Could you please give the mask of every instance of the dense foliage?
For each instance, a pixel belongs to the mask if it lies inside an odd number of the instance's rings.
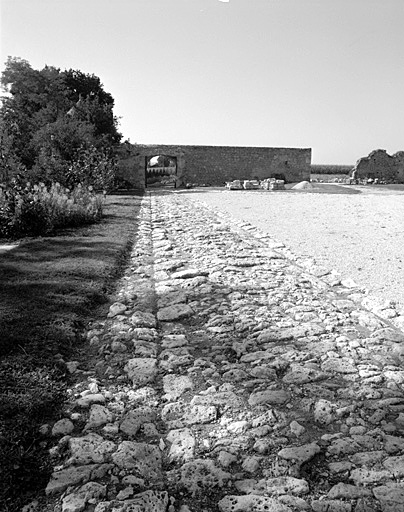
[[[33,236],[48,234],[61,227],[73,227],[97,221],[102,216],[102,199],[92,191],[92,187],[85,187],[79,184],[72,190],[65,188],[58,183],[54,183],[49,187],[42,183],[36,184],[27,183],[21,184],[15,179],[8,187],[0,191],[0,237]]]
[[[100,188],[108,188],[112,182],[115,164],[114,150],[121,137],[117,128],[118,122],[113,113],[114,100],[110,94],[105,91],[98,77],[75,70],[62,70],[47,65],[41,70],[34,70],[26,60],[9,57],[1,77],[1,85],[6,94],[2,98],[2,104],[0,108],[0,142],[1,146],[0,163],[0,181],[6,183],[17,174],[25,176],[33,182],[41,181],[48,185],[56,181],[65,186],[72,187],[79,183],[90,185]]]

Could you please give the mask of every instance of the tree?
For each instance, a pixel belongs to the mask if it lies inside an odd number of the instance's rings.
[[[105,91],[99,77],[74,70],[62,71],[58,68],[47,66],[39,71],[32,68],[28,61],[18,58],[9,57],[1,77],[1,84],[7,95],[3,97],[0,112],[0,120],[7,136],[7,140],[16,165],[25,167],[31,179],[57,179],[63,183],[65,177],[61,175],[76,162],[83,148],[99,151],[101,159],[108,155],[111,159],[116,145],[121,140],[121,135],[118,131],[118,122],[113,113],[114,100],[110,94]]]

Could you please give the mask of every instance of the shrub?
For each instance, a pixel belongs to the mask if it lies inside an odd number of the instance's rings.
[[[102,197],[94,193],[92,187],[85,187],[79,184],[72,191],[54,182],[49,188],[42,183],[33,185],[29,182],[23,184],[17,179],[12,184],[3,190],[0,189],[0,236],[4,237],[27,236],[35,236],[48,234],[58,228],[72,227],[95,222],[102,217]]]

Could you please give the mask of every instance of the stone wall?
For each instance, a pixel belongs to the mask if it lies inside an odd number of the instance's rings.
[[[311,164],[311,174],[323,174],[325,175],[330,174],[334,174],[349,175],[353,169],[353,165],[339,165],[319,164]]]
[[[284,176],[287,182],[297,182],[310,179],[311,149],[303,148],[232,147],[220,146],[185,146],[163,145],[134,145],[123,143],[120,152],[118,176],[132,183],[137,188],[144,188],[145,184],[144,176],[147,163],[146,159],[151,156],[164,155],[176,158],[177,164],[177,185],[183,185],[187,183],[211,185],[223,185],[225,181],[236,179],[260,179]]]
[[[383,179],[389,182],[404,183],[404,151],[398,152],[390,156],[384,149],[373,150],[367,157],[360,158],[357,162],[355,167],[356,173],[356,177],[359,179],[373,178]]]

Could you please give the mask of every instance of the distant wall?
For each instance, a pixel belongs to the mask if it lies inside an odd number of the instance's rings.
[[[336,174],[347,175],[352,172],[354,166],[344,165],[338,165],[318,164],[311,164],[311,174]]]
[[[237,179],[250,179],[255,178],[262,179],[274,176],[283,175],[287,182],[296,182],[310,179],[311,149],[303,148],[232,147],[222,146],[184,146],[162,145],[133,145],[124,143],[120,149],[118,176],[132,183],[138,188],[145,188],[145,171],[147,157],[159,155],[164,155],[177,158],[177,185],[183,185],[187,183],[214,185],[221,185],[226,181]]]
[[[389,182],[404,183],[404,151],[398,152],[390,156],[384,149],[373,150],[367,157],[360,158],[357,162],[355,167],[356,173],[356,177],[361,179],[368,178],[376,178],[383,179]]]

